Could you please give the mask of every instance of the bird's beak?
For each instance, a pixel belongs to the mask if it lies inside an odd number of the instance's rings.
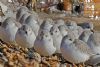
[[[92,30],[90,31],[94,33],[94,30]]]
[[[24,32],[27,34],[27,31]]]
[[[0,27],[2,24],[2,22],[0,22]]]

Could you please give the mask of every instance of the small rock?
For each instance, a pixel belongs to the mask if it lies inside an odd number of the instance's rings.
[[[14,66],[14,63],[10,61],[9,60],[9,65],[12,66]]]

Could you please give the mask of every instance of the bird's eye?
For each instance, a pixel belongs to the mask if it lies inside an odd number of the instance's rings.
[[[27,34],[27,31],[24,32]]]
[[[57,32],[57,31],[58,30],[54,31]]]
[[[0,22],[0,27],[2,24],[2,22]]]
[[[53,33],[50,34],[53,35]]]
[[[88,25],[87,28],[90,28]]]
[[[70,37],[69,40],[72,40]]]

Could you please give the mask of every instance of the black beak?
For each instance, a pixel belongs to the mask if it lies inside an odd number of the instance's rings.
[[[2,22],[0,22],[0,27],[2,24]]]
[[[90,31],[94,33],[94,30],[92,30]]]
[[[50,34],[53,35],[53,33]]]
[[[24,32],[27,34],[27,31]]]

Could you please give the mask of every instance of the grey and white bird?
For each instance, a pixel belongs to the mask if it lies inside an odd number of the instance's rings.
[[[68,36],[66,36],[62,39],[61,48],[61,52],[63,57],[68,61],[72,63],[79,64],[79,63],[83,63],[89,59],[91,55],[92,57],[93,54],[91,50],[86,43],[78,39],[73,40],[75,41],[71,40],[73,39],[73,37],[66,35]]]
[[[27,13],[23,14],[19,21],[22,25],[23,24],[27,18],[30,14],[31,13]]]
[[[100,54],[100,32],[93,32],[95,33],[91,34],[87,42],[88,46],[97,54]]]
[[[23,15],[23,14],[27,14],[25,13],[29,12],[28,8],[24,6],[20,7],[17,11],[16,16],[17,21],[19,21]]]
[[[51,35],[49,31],[45,30],[42,30],[40,34],[41,35],[38,35],[36,39],[34,44],[34,48],[40,55],[45,56],[50,56],[55,53],[56,49],[54,45],[53,44],[53,40]]]
[[[53,43],[56,48],[56,52],[54,53],[61,53],[60,49],[62,38],[62,36],[59,30],[57,25],[54,24],[52,28],[51,26],[50,32],[52,36],[53,40]]]
[[[91,34],[93,34],[93,32],[87,29],[85,29],[79,37],[79,39],[87,43],[88,40]]]
[[[73,40],[76,39],[75,35],[71,30],[66,27],[66,25],[62,25],[58,27],[63,37],[67,35],[70,36],[74,37],[73,38]]]
[[[84,29],[88,29],[93,30],[94,28],[94,27],[93,23],[88,21],[89,22],[86,22],[78,24],[80,26]]]
[[[85,62],[85,64],[93,67],[97,67],[100,66],[100,55],[95,55],[93,56],[89,59],[89,60]]]
[[[67,21],[66,22],[66,27],[67,25],[68,29],[73,30],[73,29],[77,29],[77,25],[75,21],[69,20]]]
[[[20,46],[26,48],[31,48],[35,45],[34,44],[36,37],[34,33],[31,28],[32,27],[28,27],[30,26],[24,24],[23,26],[22,24],[22,27],[18,29],[18,30],[15,37],[16,43]]]
[[[37,37],[39,29],[40,28],[37,21],[35,20],[33,15],[29,15],[31,16],[28,16],[24,23],[30,26]]]
[[[82,25],[83,27],[85,29],[81,36],[80,35],[80,39],[86,42],[87,44],[95,54],[94,56],[93,56],[87,61],[86,62],[87,65],[90,65],[94,67],[99,67],[97,66],[100,62],[100,32],[94,32],[90,31],[93,30],[93,24],[91,23],[83,23],[83,25]],[[83,26],[84,25],[85,25],[87,26]]]
[[[42,25],[41,23],[40,28],[38,34],[39,36],[41,32],[43,30],[51,31],[50,30],[51,28],[54,24],[52,19],[48,18],[46,19],[44,19]]]
[[[66,25],[69,30],[71,30],[74,34],[77,40],[79,38],[78,29],[78,27],[75,21],[68,20],[70,21],[67,21]]]
[[[40,27],[40,29],[46,30],[50,31],[51,28],[54,24],[53,20],[49,18],[48,18],[44,20]]]
[[[5,19],[6,20],[2,23],[0,31],[0,36],[1,34],[0,38],[4,41],[9,44],[11,44],[15,43],[15,36],[18,29],[17,23],[16,22],[14,18],[8,17],[9,18]]]
[[[68,34],[70,30],[65,26],[67,25],[61,25],[58,27],[63,37],[67,35],[68,35]]]
[[[87,43],[87,44],[91,49],[92,50],[96,53],[94,54],[100,54],[100,32],[95,32],[91,31],[91,27],[88,28],[90,29],[85,29],[79,38],[80,39]]]

